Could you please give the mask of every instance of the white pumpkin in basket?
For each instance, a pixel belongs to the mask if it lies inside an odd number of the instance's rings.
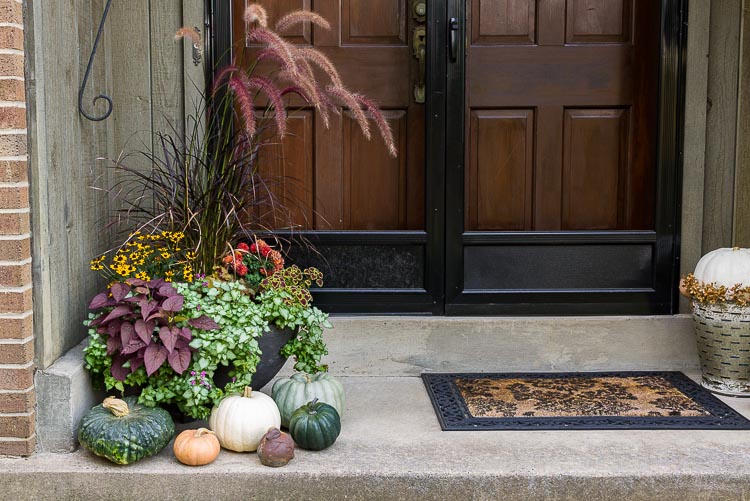
[[[696,266],[694,274],[696,280],[706,284],[715,283],[720,286],[732,287],[738,284],[744,287],[750,286],[750,249],[736,247],[734,248],[721,248],[710,252],[703,256]]]
[[[272,398],[258,391],[253,392],[250,387],[246,387],[243,394],[232,394],[223,399],[212,411],[209,421],[210,428],[216,435],[223,448],[238,452],[251,452],[256,451],[262,438],[270,428],[279,428],[281,424],[281,417],[277,406]]]

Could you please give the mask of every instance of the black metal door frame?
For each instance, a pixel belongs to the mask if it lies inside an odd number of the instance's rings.
[[[424,285],[419,288],[347,288],[318,290],[315,294],[317,305],[335,313],[390,314],[408,313],[489,315],[588,314],[670,314],[675,312],[678,304],[676,285],[679,272],[679,230],[681,203],[685,70],[687,35],[687,0],[661,0],[661,19],[657,202],[655,232],[463,232],[464,208],[464,133],[466,0],[429,0],[427,18],[428,35],[427,96],[425,105],[426,153],[425,231],[331,231],[301,232],[313,245],[363,247],[375,245],[423,247]],[[650,245],[653,249],[653,287],[646,289],[504,291],[464,291],[464,246],[469,245],[541,245]],[[206,0],[207,51],[212,69],[229,64],[233,37],[231,2],[227,0]],[[452,18],[456,20],[455,51],[451,53],[449,30]],[[209,82],[214,72],[208,71]]]
[[[661,22],[657,193],[655,231],[485,232],[464,232],[464,94],[464,57],[448,64],[447,141],[447,184],[451,191],[446,197],[446,314],[501,314],[524,315],[565,314],[670,314],[676,312],[679,244],[680,201],[682,158],[687,0],[661,0]],[[549,255],[550,246],[572,246],[579,248],[595,245],[600,249],[615,249],[651,248],[652,271],[650,287],[633,288],[621,287],[604,288],[536,289],[483,289],[465,290],[464,252],[467,247],[493,246],[503,248],[539,249],[539,256]],[[448,17],[460,20],[457,54],[466,54],[466,0],[449,0]]]

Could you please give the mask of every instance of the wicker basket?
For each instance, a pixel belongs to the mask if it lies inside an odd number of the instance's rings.
[[[703,305],[693,301],[693,317],[702,371],[703,386],[713,392],[725,395],[740,397],[750,397],[750,307],[740,307],[734,304]]]

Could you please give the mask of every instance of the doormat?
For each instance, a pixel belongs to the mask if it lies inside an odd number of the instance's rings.
[[[443,431],[492,430],[520,430],[673,429],[750,429],[750,422],[681,372],[648,372],[559,373],[424,373],[422,376]]]

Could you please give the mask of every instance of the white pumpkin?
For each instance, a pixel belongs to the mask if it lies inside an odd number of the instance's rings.
[[[281,424],[281,419],[278,407],[272,398],[258,391],[253,392],[250,387],[246,387],[243,394],[232,394],[223,399],[212,411],[209,421],[209,427],[216,435],[222,447],[226,449],[238,452],[251,452],[256,451],[262,438],[270,428],[279,428]]]
[[[750,249],[736,247],[734,248],[723,248],[712,251],[703,256],[696,266],[694,274],[696,280],[707,284],[714,283],[721,286],[732,287],[738,283],[745,287],[750,286]]]

